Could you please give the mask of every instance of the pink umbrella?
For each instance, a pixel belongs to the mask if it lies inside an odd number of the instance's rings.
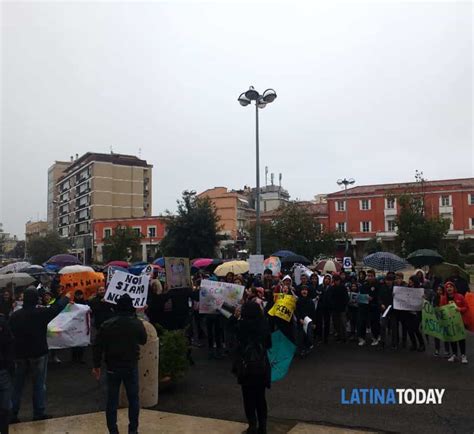
[[[115,260],[110,262],[106,265],[107,267],[110,266],[116,266],[124,268],[128,268],[130,265],[129,263],[125,261]]]
[[[214,260],[209,258],[199,258],[195,260],[194,260],[192,264],[193,267],[198,268],[204,268],[212,264]]]

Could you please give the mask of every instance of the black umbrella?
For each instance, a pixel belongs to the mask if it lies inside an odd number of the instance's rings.
[[[411,264],[416,267],[429,266],[439,264],[445,260],[443,258],[437,251],[429,249],[420,249],[408,254],[407,261]]]
[[[284,265],[292,264],[297,263],[304,265],[308,265],[312,263],[305,257],[301,255],[298,255],[294,254],[296,255],[291,255],[281,258],[281,264]]]
[[[397,271],[406,268],[408,264],[405,260],[401,258],[394,254],[387,252],[377,252],[367,256],[363,258],[364,265],[378,270],[385,271]]]
[[[278,251],[273,253],[269,256],[273,256],[282,258],[290,256],[294,256],[297,255],[293,252],[288,250],[280,250]]]

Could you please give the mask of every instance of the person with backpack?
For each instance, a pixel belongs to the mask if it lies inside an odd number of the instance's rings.
[[[247,434],[266,434],[267,414],[267,406],[265,394],[266,388],[270,388],[271,382],[271,369],[267,353],[272,344],[270,331],[262,309],[258,303],[248,302],[243,305],[241,309],[237,309],[234,315],[230,320],[236,336],[236,345],[234,355],[233,372],[237,377],[237,381],[241,385],[244,408],[248,424]]]

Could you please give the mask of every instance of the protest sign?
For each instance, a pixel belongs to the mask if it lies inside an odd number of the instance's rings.
[[[296,285],[300,285],[301,283],[301,277],[304,273],[309,279],[313,273],[312,271],[303,265],[297,265],[294,270],[295,281]]]
[[[358,304],[368,304],[369,302],[369,294],[365,294],[357,293],[356,292],[357,296],[356,300]]]
[[[357,301],[358,299],[359,293],[355,292],[349,292],[349,305],[353,306],[357,305]]]
[[[439,307],[434,307],[426,301],[424,301],[422,311],[422,325],[423,333],[447,342],[455,342],[465,338],[465,330],[461,314],[457,311],[454,303]]]
[[[72,299],[75,291],[79,289],[83,291],[85,300],[96,294],[99,287],[105,286],[105,282],[103,273],[88,271],[82,271],[84,272],[69,273],[60,275],[60,283],[62,290],[62,294],[67,296]]]
[[[191,287],[190,266],[189,258],[165,257],[166,282],[169,290],[176,288],[182,288]]]
[[[59,349],[75,347],[82,347],[90,345],[90,306],[79,304],[69,304],[48,324],[47,331],[47,340],[49,349]]]
[[[344,257],[343,260],[343,267],[346,271],[349,270],[349,272],[352,268],[352,261],[351,257]]]
[[[153,273],[153,266],[149,264],[142,270],[140,274],[143,275],[152,275]]]
[[[396,286],[393,289],[393,307],[395,310],[412,311],[420,311],[422,310],[424,290],[423,288],[416,288]]]
[[[279,258],[277,257],[271,256],[264,261],[264,267],[265,269],[269,269],[272,271],[272,275],[275,276],[279,274],[281,270],[281,262]]]
[[[199,304],[199,312],[202,314],[213,314],[220,309],[221,309],[224,304],[234,307],[238,305],[243,295],[245,287],[242,285],[233,284],[225,282],[218,282],[205,279],[201,281]]]
[[[286,294],[280,294],[272,308],[269,310],[268,314],[272,316],[276,316],[290,323],[291,318],[296,307],[296,297]]]
[[[304,319],[303,325],[303,329],[305,334],[308,334],[308,326],[312,323],[312,319],[310,317],[306,316]]]
[[[264,255],[250,255],[249,258],[249,273],[254,275],[259,274],[263,274],[264,270]]]
[[[109,303],[116,304],[118,299],[124,294],[128,294],[132,299],[135,308],[140,308],[145,307],[148,291],[150,277],[147,275],[136,276],[126,272],[116,270],[107,288],[104,300]]]

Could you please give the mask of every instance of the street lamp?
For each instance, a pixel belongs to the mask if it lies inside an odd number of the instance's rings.
[[[348,229],[349,231],[348,224],[348,211],[347,190],[347,186],[349,185],[353,185],[356,181],[352,178],[348,178],[350,179],[343,178],[345,179],[340,179],[336,181],[339,186],[344,185],[345,193],[345,250],[346,254],[347,254],[349,250],[348,239]]]
[[[256,254],[261,254],[261,237],[260,214],[260,186],[259,163],[259,109],[265,108],[267,104],[272,103],[277,97],[275,90],[271,89],[265,90],[262,95],[251,85],[249,89],[241,94],[238,99],[239,103],[244,107],[249,105],[253,101],[255,102],[256,112]]]

